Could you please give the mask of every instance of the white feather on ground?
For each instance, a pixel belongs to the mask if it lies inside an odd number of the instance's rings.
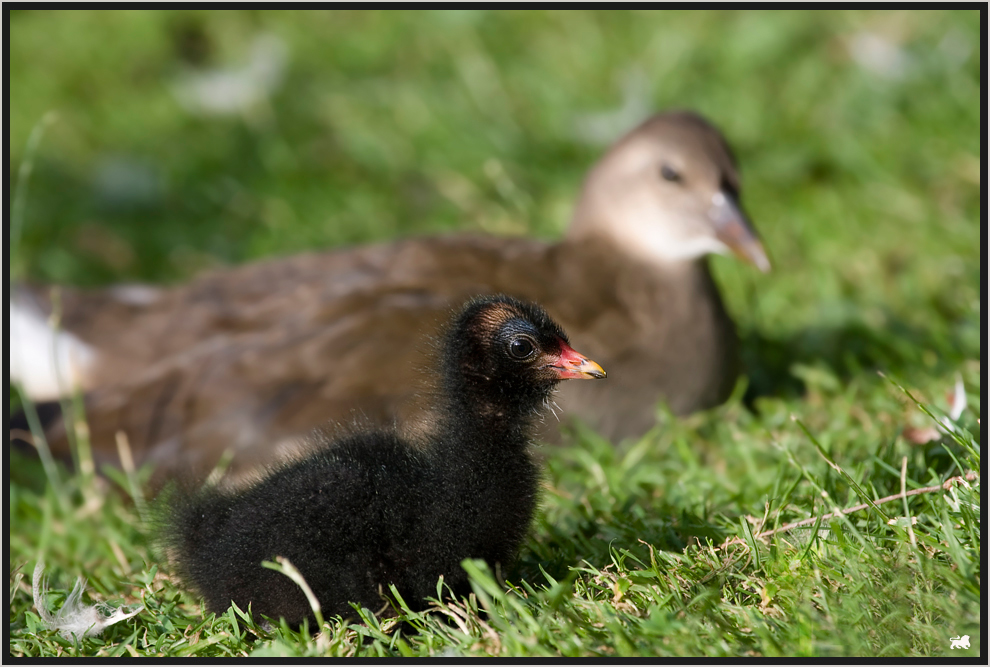
[[[173,85],[173,93],[181,105],[193,114],[222,116],[248,113],[254,107],[267,101],[282,83],[289,60],[289,50],[284,41],[273,34],[266,33],[257,36],[251,45],[247,63],[240,67],[191,70],[182,73]]]
[[[47,598],[47,581],[43,578],[44,562],[39,560],[33,574],[33,594],[35,606],[42,621],[51,629],[58,630],[61,635],[70,639],[74,637],[78,639],[99,635],[109,626],[132,617],[144,609],[143,605],[129,612],[124,608],[114,609],[104,603],[93,605],[86,605],[81,602],[81,597],[86,581],[79,577],[61,608],[53,614],[48,611]]]

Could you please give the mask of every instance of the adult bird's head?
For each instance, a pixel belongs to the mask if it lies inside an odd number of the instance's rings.
[[[769,271],[770,263],[758,235],[742,210],[739,200],[739,178],[732,152],[718,129],[693,112],[668,112],[651,117],[617,142],[589,174],[585,182],[569,233],[572,238],[592,237],[607,238],[633,256],[655,263],[672,263],[699,258],[711,253],[732,253],[764,272]]]

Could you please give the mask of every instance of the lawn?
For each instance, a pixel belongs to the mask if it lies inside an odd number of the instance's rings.
[[[9,13],[9,279],[80,285],[180,282],[203,270],[275,255],[454,230],[556,237],[564,230],[582,175],[609,142],[653,110],[692,107],[723,128],[742,167],[744,206],[765,240],[774,268],[765,276],[729,258],[714,258],[713,271],[741,333],[746,376],[725,406],[680,419],[658,406],[657,425],[637,441],[611,443],[577,426],[562,447],[539,447],[547,474],[539,516],[504,586],[483,565],[468,563],[475,592],[468,600],[438,602],[436,614],[398,611],[404,623],[363,612],[360,621],[329,620],[317,636],[263,625],[237,609],[215,618],[154,557],[141,489],[149,471],[95,473],[85,465],[45,471],[36,460],[9,453],[9,651],[12,656],[119,655],[215,656],[412,655],[474,656],[981,656],[982,261],[982,17],[978,11],[828,12],[142,12],[16,11]],[[32,602],[31,573],[43,555],[50,578],[50,610],[60,606],[78,575],[88,577],[86,601],[145,606],[140,614],[78,643],[46,628]],[[220,109],[190,92],[203,70],[249,68],[263,73],[237,107]],[[958,380],[968,405],[948,428],[934,428],[949,410]],[[950,650],[950,636],[970,635],[970,650]],[[970,472],[970,481],[908,495]]]

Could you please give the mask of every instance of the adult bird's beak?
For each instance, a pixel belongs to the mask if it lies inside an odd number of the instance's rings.
[[[602,379],[606,377],[606,373],[600,365],[577,352],[561,340],[561,353],[549,367],[556,369],[559,379]]]
[[[765,273],[769,271],[771,267],[762,244],[755,230],[730,194],[720,191],[712,196],[712,205],[708,212],[709,219],[713,222],[717,238],[729,248],[737,257],[757,267],[760,271]]]

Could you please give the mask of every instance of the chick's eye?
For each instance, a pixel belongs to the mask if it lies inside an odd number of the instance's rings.
[[[533,354],[535,347],[531,340],[524,338],[517,338],[510,342],[509,348],[510,354],[517,359],[524,359]]]
[[[681,180],[681,174],[674,168],[667,164],[662,164],[660,170],[661,176],[666,180],[672,182],[676,182]]]

